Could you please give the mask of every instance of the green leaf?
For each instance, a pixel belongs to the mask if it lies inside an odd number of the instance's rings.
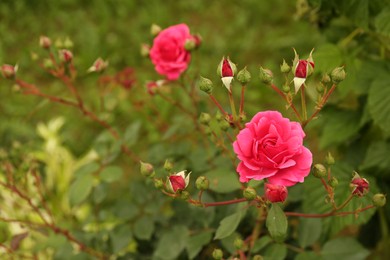
[[[390,77],[385,77],[387,78],[382,78],[377,80],[372,83],[369,93],[368,100],[368,105],[370,113],[374,121],[385,133],[390,134]]]
[[[97,171],[100,167],[98,163],[94,162],[93,162],[82,166],[75,171],[75,176],[81,176],[87,174],[91,174]]]
[[[134,145],[139,139],[140,132],[141,126],[142,125],[140,121],[138,121],[131,124],[127,127],[125,132],[124,135],[124,142],[127,147],[130,147]]]
[[[338,238],[328,241],[324,246],[321,253],[325,260],[330,260],[339,259],[348,260],[365,259],[369,255],[369,251],[363,247],[360,243],[358,243],[355,239],[351,238],[343,237],[345,238]]]
[[[75,180],[71,185],[69,189],[69,193],[68,193],[70,204],[74,206],[80,203],[87,198],[91,191],[93,186],[93,176],[90,174],[86,174],[81,176],[77,176]]]
[[[169,260],[176,259],[187,245],[188,238],[189,234],[188,230],[185,226],[177,225],[162,235],[158,242],[157,247],[154,253],[154,257],[159,258],[165,260]]]
[[[274,240],[278,242],[282,242],[286,238],[288,225],[286,216],[285,214],[278,203],[273,203],[268,213],[266,221],[266,225],[271,236]]]
[[[102,180],[109,183],[112,182],[119,180],[122,177],[123,173],[123,169],[117,166],[110,166],[105,168],[100,172],[100,176],[101,180]]]
[[[322,224],[321,219],[315,218],[300,218],[300,220],[298,232],[298,240],[301,247],[304,248],[313,244],[318,240],[321,234],[322,226]]]
[[[265,247],[272,242],[273,242],[271,238],[268,236],[262,236],[262,237],[256,240],[252,248],[251,252],[253,253],[257,253]]]
[[[209,179],[210,183],[210,190],[220,193],[227,193],[240,189],[241,186],[238,180],[238,175],[233,170],[229,169],[223,169],[219,168],[205,174],[205,176]]]
[[[188,254],[188,255],[190,259],[194,259],[196,257],[203,247],[204,246],[208,244],[212,238],[212,232],[210,231],[206,231],[201,233],[190,237],[188,243],[186,247]]]
[[[369,18],[369,0],[350,0],[348,1],[344,1],[340,2],[342,9],[347,17],[351,19],[357,26],[362,27],[365,29],[368,28]]]
[[[382,10],[382,12],[376,16],[375,21],[374,19],[374,24],[377,32],[382,34],[386,36],[390,36],[390,8],[385,8],[387,9]]]
[[[332,71],[335,67],[339,67],[342,63],[342,55],[340,50],[336,45],[330,44],[327,43],[318,47],[313,53],[313,58],[315,62],[315,71],[320,71],[323,73],[327,73]]]
[[[389,143],[381,142],[375,142],[370,144],[369,148],[367,150],[366,155],[361,166],[361,170],[364,170],[376,168],[382,170],[386,170],[390,168],[390,162],[389,158],[390,150],[390,145]]]
[[[114,253],[117,253],[129,245],[129,244],[133,238],[131,231],[131,228],[127,225],[123,225],[117,227],[112,231],[110,235]]]
[[[230,235],[235,231],[239,224],[243,215],[242,211],[239,211],[222,219],[216,232],[214,239],[222,239],[229,236]]]
[[[264,253],[264,260],[282,260],[286,259],[287,253],[287,247],[283,244],[276,243],[267,247]]]
[[[151,237],[153,233],[154,229],[154,222],[151,216],[142,216],[141,218],[137,219],[137,220],[134,224],[134,234],[138,239],[145,240],[149,240]]]
[[[304,252],[297,254],[295,258],[293,259],[296,260],[322,260],[323,258],[319,255],[312,251],[308,251]]]

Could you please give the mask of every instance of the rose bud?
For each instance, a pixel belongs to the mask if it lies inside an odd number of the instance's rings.
[[[294,73],[294,80],[293,78],[295,89],[295,93],[297,93],[300,88],[305,82],[307,77],[311,75],[314,69],[314,62],[312,56],[314,49],[311,52],[308,59],[306,60],[300,60],[298,55],[294,49],[295,54],[294,63],[293,61]]]
[[[229,57],[225,58],[226,57],[223,57],[218,67],[217,72],[220,77],[221,75],[221,79],[225,87],[227,88],[230,93],[231,91],[231,83],[235,74],[237,70],[236,65],[232,62],[230,61]]]
[[[282,73],[289,73],[291,71],[291,67],[287,64],[285,60],[283,58],[283,62],[280,66],[280,69]]]
[[[331,78],[333,82],[333,83],[337,84],[341,82],[345,79],[346,75],[346,73],[344,69],[344,67],[336,67],[331,73]]]
[[[50,38],[46,36],[40,36],[39,43],[39,45],[43,48],[47,49],[50,48],[50,47],[52,43]]]
[[[241,71],[238,72],[237,76],[237,80],[243,85],[245,85],[250,82],[251,78],[251,74],[250,73],[246,68],[245,66]]]
[[[153,177],[155,173],[153,165],[149,163],[147,163],[140,161],[140,171],[143,176],[148,177]]]
[[[144,44],[141,44],[140,48],[140,52],[141,56],[147,58],[145,57],[149,57],[150,51],[150,46],[148,44],[142,43]]]
[[[108,61],[104,61],[103,59],[99,57],[88,70],[88,72],[101,72],[106,69],[108,65]]]
[[[252,187],[248,187],[244,189],[243,193],[243,197],[248,200],[254,200],[257,196],[257,194],[256,190]]]
[[[211,94],[213,89],[213,84],[211,80],[207,78],[200,76],[200,78],[198,82],[199,89],[204,92],[208,94]]]
[[[15,66],[7,64],[3,64],[0,68],[2,74],[4,78],[9,79],[13,79],[15,76],[18,69],[18,67],[16,64]]]
[[[376,207],[381,207],[385,206],[386,202],[386,196],[383,194],[375,194],[372,199],[373,203]]]
[[[205,176],[201,176],[199,177],[198,177],[195,183],[197,189],[202,190],[207,190],[209,187],[209,181]]]
[[[355,172],[355,174],[350,184],[351,191],[353,195],[360,197],[361,197],[368,193],[369,189],[369,183],[367,179],[363,178],[361,178],[359,174]]]
[[[152,24],[150,28],[150,32],[152,36],[157,36],[161,31],[162,30],[160,26],[156,24]]]
[[[267,183],[265,185],[265,195],[267,199],[268,200],[273,203],[278,202],[283,202],[286,200],[288,193],[287,189],[285,186],[281,185],[275,185]]]
[[[272,71],[268,69],[264,69],[263,67],[260,67],[259,76],[260,80],[265,84],[267,84],[267,85],[272,83],[273,79],[273,75]]]
[[[164,85],[167,82],[164,80],[159,80],[157,81],[148,81],[145,85],[146,89],[149,94],[153,96],[156,93],[157,89]]]
[[[191,172],[186,175],[185,172],[187,171],[181,171],[181,172],[174,174],[168,177],[167,182],[167,189],[172,193],[176,193],[176,192],[184,190],[188,185],[189,184],[190,176]]]
[[[60,50],[59,51],[59,57],[62,62],[64,62],[68,63],[72,61],[73,57],[73,56],[72,52],[66,49],[62,49]]]

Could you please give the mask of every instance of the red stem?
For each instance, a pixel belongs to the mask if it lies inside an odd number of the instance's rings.
[[[332,216],[342,216],[354,214],[358,214],[359,213],[375,207],[374,205],[370,205],[363,208],[355,211],[345,212],[340,212],[332,211],[327,213],[319,214],[310,214],[294,212],[285,212],[285,215],[288,216],[294,216],[308,218],[322,218]]]
[[[207,203],[201,204],[205,207],[219,206],[226,205],[234,204],[239,203],[245,202],[248,200],[244,198],[240,198],[242,199],[237,199],[225,201],[217,202]]]
[[[300,115],[294,104],[288,100],[287,96],[278,88],[273,84],[271,84],[272,89],[278,93],[281,97],[285,99],[285,100],[290,106],[293,110],[299,121],[302,122],[302,120]]]
[[[228,114],[222,107],[216,99],[212,94],[209,94],[210,99],[211,99],[218,108],[220,111],[224,116],[228,116]]]

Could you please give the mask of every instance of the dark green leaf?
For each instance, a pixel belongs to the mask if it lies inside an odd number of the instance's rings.
[[[296,260],[322,260],[323,258],[319,255],[314,252],[310,251],[305,251],[307,252],[304,252],[297,254],[295,258],[293,259]]]
[[[377,32],[382,34],[386,36],[390,36],[390,8],[387,8],[383,10],[382,11],[379,15],[377,15],[374,22],[375,26]]]
[[[222,239],[229,236],[230,235],[235,231],[239,224],[243,215],[242,211],[239,211],[222,219],[216,232],[214,239]]]
[[[328,241],[324,246],[321,253],[325,260],[331,260],[338,259],[349,260],[366,259],[370,252],[366,249],[354,239],[346,237],[344,238],[338,238]]]
[[[98,163],[94,162],[87,164],[82,166],[75,171],[75,176],[81,176],[87,174],[91,174],[97,171],[100,167]]]
[[[210,231],[206,231],[201,233],[190,237],[186,248],[190,259],[194,259],[201,250],[203,246],[207,245],[210,241],[212,238],[212,232]]]
[[[280,207],[278,203],[273,203],[268,213],[266,221],[266,225],[269,232],[271,236],[274,240],[278,242],[282,242],[286,238],[288,225],[286,216],[282,209]]]
[[[80,203],[87,198],[91,191],[93,186],[93,176],[90,174],[86,174],[81,176],[77,176],[75,180],[71,185],[69,189],[69,200],[71,205],[75,205]]]
[[[113,232],[111,232],[111,241],[113,248],[114,253],[117,253],[123,249],[127,246],[128,246],[131,241],[133,237],[131,232],[131,228],[127,225],[123,225],[125,226],[122,226],[115,228]]]
[[[168,260],[176,259],[187,245],[189,233],[187,227],[178,225],[173,227],[172,229],[163,234],[159,241],[156,249],[154,253],[154,257],[161,259]]]
[[[262,237],[256,240],[252,248],[251,252],[253,253],[257,253],[265,247],[272,242],[273,242],[271,238],[268,236],[262,236]]]
[[[127,147],[131,147],[132,146],[138,141],[141,127],[141,122],[139,121],[137,121],[128,126],[125,132],[124,137],[124,142]]]
[[[375,168],[382,170],[386,170],[390,168],[390,162],[389,158],[390,152],[390,145],[389,143],[381,142],[375,142],[370,144],[369,148],[367,150],[366,155],[360,169],[364,170],[368,169]]]
[[[283,260],[286,258],[287,254],[287,247],[283,244],[276,243],[267,247],[264,253],[264,260]]]
[[[228,193],[239,189],[241,186],[239,182],[237,173],[234,171],[230,169],[224,169],[219,168],[205,174],[205,176],[209,179],[210,183],[210,189],[213,191],[220,193]]]
[[[100,178],[104,181],[109,183],[112,182],[119,180],[122,176],[123,174],[123,169],[117,166],[110,166],[105,168],[100,172]]]
[[[374,121],[385,133],[390,133],[390,77],[385,77],[387,78],[382,78],[373,82],[369,92],[368,100],[368,104],[369,110]]]
[[[304,248],[313,244],[317,241],[321,234],[322,227],[322,223],[321,219],[315,218],[300,218],[298,233],[298,240],[301,247]]]
[[[318,47],[313,53],[313,58],[315,62],[315,71],[320,71],[323,73],[328,73],[332,71],[335,67],[339,67],[342,63],[342,59],[341,52],[337,46],[332,44],[327,43]]]
[[[339,3],[343,8],[343,10],[347,17],[351,19],[354,23],[360,27],[367,28],[368,28],[369,18],[369,0],[350,0],[348,1],[343,1]]]
[[[134,224],[134,234],[137,238],[142,240],[146,240],[150,239],[153,233],[154,229],[154,222],[152,217],[148,216],[142,216],[141,218],[137,219],[137,220]]]

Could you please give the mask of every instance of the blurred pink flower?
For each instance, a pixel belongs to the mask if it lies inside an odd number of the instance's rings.
[[[193,37],[190,33],[188,26],[185,24],[179,24],[167,28],[163,30],[155,37],[153,45],[150,51],[150,57],[152,61],[155,66],[156,71],[160,74],[165,76],[169,80],[174,80],[178,79],[181,74],[186,70],[191,59],[191,53],[185,49],[185,44],[187,39],[193,39]]]
[[[307,148],[303,146],[303,139],[305,135],[299,123],[290,121],[289,119],[285,118],[278,111],[267,111],[257,113],[247,125],[241,130],[237,136],[237,140],[233,143],[234,150],[238,157],[241,161],[236,169],[239,174],[241,182],[247,182],[252,179],[259,180],[267,178],[270,184],[288,186],[294,185],[298,182],[303,182],[305,177],[309,174],[312,161],[312,154]]]
[[[265,187],[265,195],[267,199],[268,200],[273,203],[278,202],[283,202],[286,200],[288,193],[287,189],[285,186],[279,185],[275,185],[267,183],[266,183],[264,189]]]

